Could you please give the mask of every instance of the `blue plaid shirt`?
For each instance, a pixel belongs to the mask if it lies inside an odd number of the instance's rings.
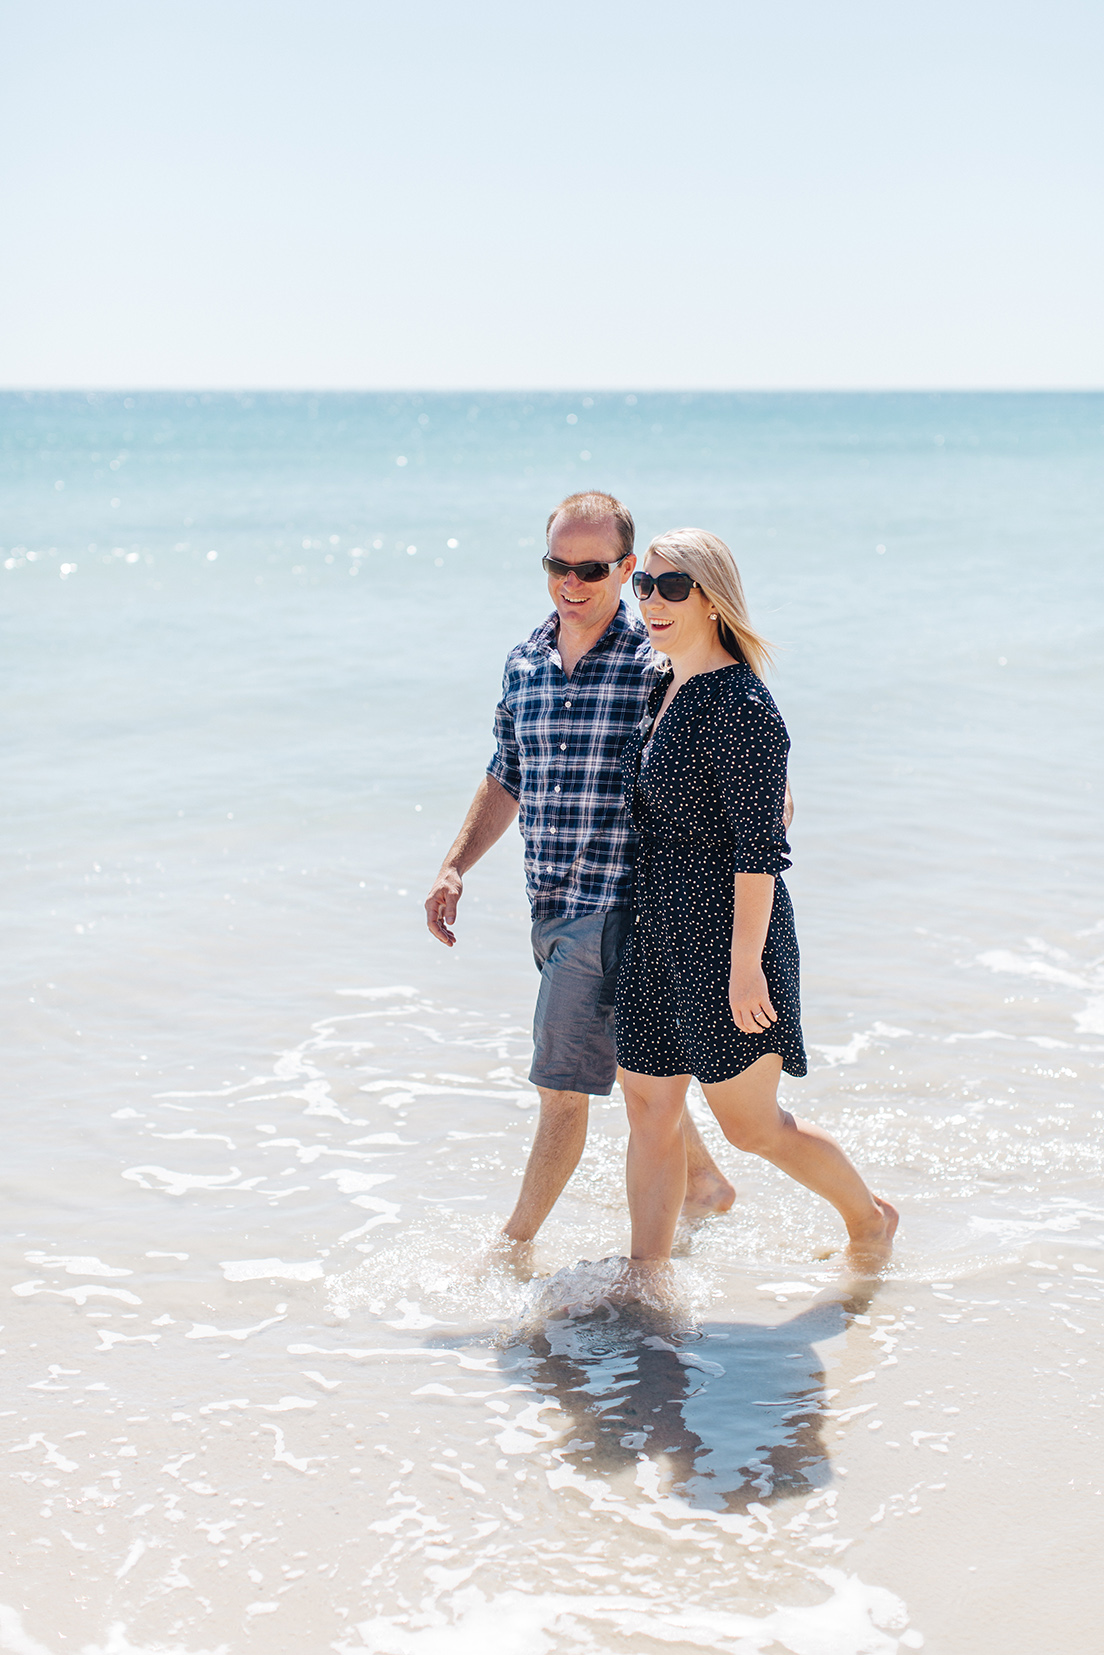
[[[621,748],[646,713],[649,692],[656,680],[655,656],[643,625],[621,604],[607,631],[577,664],[570,678],[564,674],[558,648],[558,616],[554,614],[508,655],[495,722],[497,749],[487,773],[519,802],[527,886],[534,917],[570,917],[630,905],[637,836],[624,801],[620,765]]]

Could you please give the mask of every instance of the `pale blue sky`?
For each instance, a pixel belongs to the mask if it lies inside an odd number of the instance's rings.
[[[9,386],[406,387],[1007,387],[1104,385],[1104,6],[1097,0],[723,0],[403,0],[4,0],[0,7],[0,172],[2,204],[0,383]]]

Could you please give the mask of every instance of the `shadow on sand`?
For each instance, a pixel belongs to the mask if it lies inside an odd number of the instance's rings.
[[[856,1283],[772,1327],[750,1322],[705,1322],[689,1337],[660,1311],[638,1304],[598,1307],[583,1314],[553,1316],[501,1351],[504,1367],[524,1358],[530,1383],[557,1401],[568,1422],[555,1449],[557,1457],[583,1474],[608,1476],[650,1459],[658,1472],[657,1493],[675,1495],[700,1508],[740,1514],[754,1503],[814,1492],[832,1482],[831,1463],[821,1435],[827,1422],[824,1369],[815,1345],[843,1334],[856,1315],[865,1314],[878,1284]]]

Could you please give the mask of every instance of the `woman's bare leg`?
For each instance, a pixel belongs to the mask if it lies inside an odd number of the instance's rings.
[[[635,1260],[668,1260],[675,1229],[686,1194],[687,1160],[683,1121],[688,1076],[657,1078],[623,1071],[622,1080],[630,1128],[627,1162],[627,1187],[632,1227],[631,1257]]]
[[[890,1204],[874,1196],[842,1149],[828,1133],[780,1108],[776,1097],[782,1060],[777,1054],[767,1054],[731,1080],[701,1088],[727,1139],[743,1151],[760,1155],[836,1207],[848,1230],[850,1262],[863,1269],[876,1268],[888,1258],[899,1216]]]
[[[684,1107],[682,1128],[685,1142],[687,1166],[686,1192],[681,1217],[693,1222],[714,1214],[726,1213],[734,1203],[736,1191],[713,1160],[688,1109]],[[618,1081],[624,1091],[624,1073],[618,1068]],[[680,1077],[684,1084],[683,1089],[684,1100],[690,1076]]]

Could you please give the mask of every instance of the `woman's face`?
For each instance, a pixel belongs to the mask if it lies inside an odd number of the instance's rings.
[[[709,620],[711,606],[705,592],[694,586],[684,602],[667,602],[656,587],[649,598],[639,600],[642,617],[648,630],[650,641],[656,650],[669,656],[683,655],[707,645],[716,638],[716,623]],[[643,561],[643,571],[656,577],[674,570],[674,566],[661,556],[649,551]]]

